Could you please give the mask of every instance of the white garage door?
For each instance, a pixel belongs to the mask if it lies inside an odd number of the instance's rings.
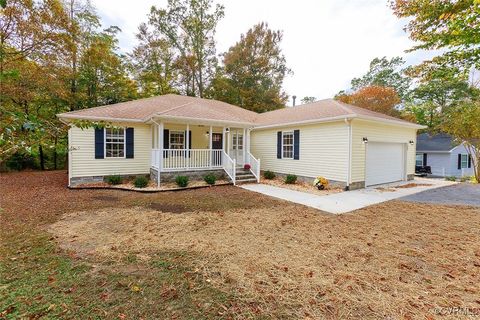
[[[404,180],[405,160],[405,151],[404,144],[398,143],[390,143],[368,142],[366,156],[366,174],[365,185],[368,186],[397,181]]]

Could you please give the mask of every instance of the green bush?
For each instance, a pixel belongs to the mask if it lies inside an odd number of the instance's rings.
[[[204,180],[207,184],[212,185],[214,185],[215,184],[217,179],[215,175],[211,173],[209,174],[208,174],[204,176]]]
[[[190,179],[186,176],[177,176],[175,179],[175,181],[178,186],[183,188],[188,186],[189,180]]]
[[[144,188],[148,185],[149,181],[145,176],[137,176],[133,182],[133,183],[136,188]]]
[[[121,184],[123,179],[122,178],[120,175],[110,175],[112,176],[107,176],[105,179],[108,184],[112,185],[116,185]]]
[[[461,182],[466,182],[471,181],[473,177],[469,176],[462,176],[460,179]]]
[[[285,181],[286,184],[295,184],[297,180],[297,176],[292,174],[290,174],[286,176]]]
[[[268,171],[265,171],[263,175],[265,179],[269,179],[270,180],[275,178],[275,173],[271,171],[267,170]]]
[[[456,177],[454,176],[447,176],[446,175],[445,180],[450,181],[456,181]]]

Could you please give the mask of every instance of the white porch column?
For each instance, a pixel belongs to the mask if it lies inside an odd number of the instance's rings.
[[[189,152],[190,138],[190,133],[189,135],[190,129],[189,125],[187,122],[186,129],[186,134],[185,149],[186,149],[185,153],[186,159],[186,164],[188,170],[190,166],[190,156]]]
[[[157,154],[158,159],[157,166],[157,186],[160,187],[160,177],[163,165],[163,160],[164,154],[163,156],[164,150],[164,124],[165,123],[161,122],[158,126],[157,142],[157,146],[159,150]]]
[[[246,148],[247,144],[246,139],[247,139],[246,134],[246,130],[244,127],[243,131],[242,142],[243,160],[244,164],[247,163],[247,155]]]
[[[230,154],[229,155],[230,148],[230,132],[231,134],[230,130],[231,132],[230,128],[228,132],[226,132],[226,152],[229,156]]]
[[[213,159],[214,153],[212,149],[213,145],[212,138],[213,132],[213,128],[214,127],[210,126],[209,135],[209,164],[211,169],[213,163]]]

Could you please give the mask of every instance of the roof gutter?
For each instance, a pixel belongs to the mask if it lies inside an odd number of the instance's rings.
[[[302,125],[312,124],[319,123],[330,122],[341,121],[345,119],[352,119],[356,117],[355,115],[349,115],[345,116],[339,116],[320,119],[312,119],[300,121],[296,121],[283,123],[267,125],[264,125],[254,126],[252,130],[273,128],[289,126]]]

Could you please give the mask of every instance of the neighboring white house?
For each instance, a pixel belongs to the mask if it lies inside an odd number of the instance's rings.
[[[442,133],[434,135],[424,133],[417,136],[416,166],[431,166],[432,175],[445,177],[446,176],[456,176],[454,177],[470,176],[474,175],[474,170],[471,156],[469,154],[463,143],[461,144],[455,143],[450,135]]]
[[[329,99],[308,104],[259,114],[220,101],[168,94],[161,96],[59,114],[59,118],[69,126],[69,185],[90,181],[101,181],[105,176],[115,174],[127,176],[148,174],[159,183],[171,179],[177,174],[199,176],[209,171],[227,175],[235,183],[243,181],[260,180],[260,170],[270,170],[280,174],[294,174],[302,178],[312,180],[319,175],[350,189],[413,178],[415,167],[415,134],[422,126]],[[81,129],[74,124],[77,119],[109,124],[104,128],[100,126]],[[238,168],[248,163],[251,167],[249,175]]]

